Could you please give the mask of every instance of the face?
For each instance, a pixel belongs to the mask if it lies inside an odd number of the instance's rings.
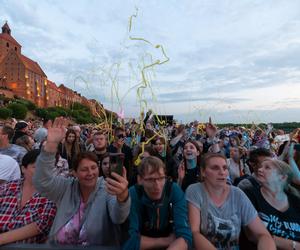
[[[73,129],[75,132],[78,138],[80,137],[80,133],[81,131],[80,127],[76,126],[74,127],[73,128]]]
[[[154,149],[159,153],[163,153],[165,146],[165,145],[162,140],[158,139],[158,141],[157,139],[154,145]]]
[[[103,173],[105,177],[108,177],[110,172],[110,159],[111,158],[107,157],[103,159],[102,162],[101,166],[102,170]]]
[[[121,147],[121,145],[122,147],[125,141],[125,138],[126,136],[124,131],[117,131],[115,137],[115,141],[117,144],[117,145]]]
[[[74,170],[74,176],[77,177],[81,188],[83,188],[90,189],[95,187],[96,185],[99,174],[99,169],[97,163],[88,159],[82,159],[79,164],[78,168],[75,172]]]
[[[35,163],[31,163],[33,164],[28,164],[26,168],[23,165],[22,168],[22,172],[24,176],[24,180],[25,179],[31,182],[35,171]]]
[[[160,168],[158,172],[151,173],[146,173],[143,177],[139,177],[139,183],[143,186],[146,193],[148,197],[152,200],[158,200],[161,198],[163,190],[165,183],[165,174],[163,168]]]
[[[67,142],[71,144],[75,141],[76,135],[72,133],[70,133],[67,138]]]
[[[32,137],[29,137],[29,141],[28,145],[30,149],[32,149],[35,142],[34,141]]]
[[[9,142],[8,135],[7,134],[3,134],[3,130],[4,129],[0,128],[0,143],[8,143]]]
[[[260,168],[262,162],[268,159],[272,159],[270,157],[264,156],[258,156],[257,159],[257,164],[253,163],[251,165],[255,174],[259,173],[258,172],[259,167]]]
[[[106,148],[107,147],[107,143],[106,136],[103,134],[99,135],[94,136],[93,141],[94,146],[96,150],[102,150]]]
[[[140,156],[140,160],[144,160],[143,159],[150,156],[150,153],[146,151],[145,151],[141,154],[140,154],[139,158]]]
[[[233,146],[237,146],[237,140],[234,138],[230,138],[230,144]]]
[[[200,152],[199,152],[194,144],[190,142],[189,142],[184,145],[184,150],[183,152],[185,159],[195,159],[198,155],[199,157]]]
[[[235,147],[230,147],[230,158],[235,159],[239,159],[240,156],[239,149]]]
[[[279,173],[278,170],[275,165],[272,161],[267,159],[260,164],[260,168],[258,170],[257,178],[262,185],[267,184],[272,184],[279,185],[284,180],[284,176]]]
[[[217,186],[222,186],[226,185],[228,174],[228,169],[227,165],[226,160],[220,157],[213,157],[208,160],[205,168],[201,170],[202,176],[204,179],[205,183],[209,183],[210,185]]]

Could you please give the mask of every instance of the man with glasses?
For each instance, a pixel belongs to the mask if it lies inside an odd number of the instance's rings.
[[[129,219],[129,240],[124,244],[124,249],[187,249],[192,246],[192,234],[188,223],[186,202],[184,194],[178,185],[166,179],[164,164],[158,157],[150,156],[143,159],[138,169],[138,184],[129,189],[132,204]]]

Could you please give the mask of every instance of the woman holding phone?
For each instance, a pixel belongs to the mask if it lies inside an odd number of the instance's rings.
[[[126,177],[126,171],[123,167],[123,176],[113,173],[112,174],[113,179],[109,177],[105,178],[99,177],[99,170],[97,162],[97,157],[94,153],[90,152],[81,153],[78,158],[74,167],[74,178],[66,178],[59,176],[55,176],[53,172],[55,160],[55,156],[59,142],[64,138],[67,121],[63,118],[56,118],[53,124],[48,129],[48,134],[46,144],[42,149],[36,164],[36,171],[33,180],[36,187],[39,192],[57,204],[57,214],[53,223],[49,236],[49,242],[59,244],[84,245],[120,246],[120,229],[119,225],[125,221],[129,214],[131,201],[128,192],[128,183]]]

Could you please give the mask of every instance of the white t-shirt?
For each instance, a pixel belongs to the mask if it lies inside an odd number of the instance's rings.
[[[16,160],[9,156],[8,155],[0,154],[0,180],[8,181],[20,179],[21,175],[20,169],[19,165]]]

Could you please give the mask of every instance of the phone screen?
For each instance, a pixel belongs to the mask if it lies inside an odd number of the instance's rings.
[[[110,153],[110,173],[114,172],[121,176],[122,176],[123,169],[124,155],[123,153]]]

